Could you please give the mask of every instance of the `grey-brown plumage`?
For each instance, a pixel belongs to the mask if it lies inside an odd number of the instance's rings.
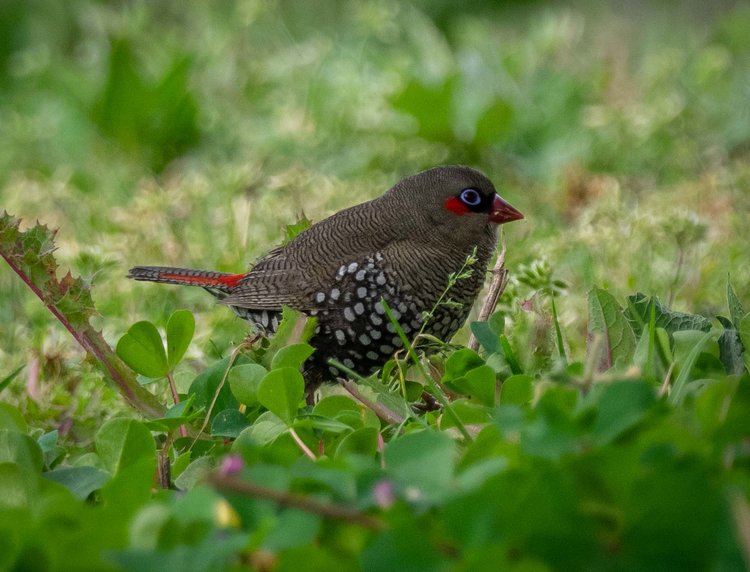
[[[404,179],[376,199],[345,209],[307,229],[287,244],[268,253],[246,274],[233,274],[160,267],[136,267],[130,270],[131,279],[203,286],[248,321],[257,332],[271,335],[276,329],[282,304],[318,318],[317,330],[310,343],[316,348],[305,373],[312,386],[333,373],[327,363],[331,357],[356,371],[366,374],[380,367],[402,344],[387,317],[381,299],[386,300],[406,335],[414,335],[424,326],[424,332],[447,341],[463,323],[483,283],[484,272],[496,242],[496,225],[522,218],[521,214],[498,196],[491,182],[482,173],[460,165],[434,168]],[[448,295],[456,304],[438,306],[425,326],[422,313],[432,310],[447,285],[449,275],[460,270],[475,247],[477,259],[472,276],[457,282]]]

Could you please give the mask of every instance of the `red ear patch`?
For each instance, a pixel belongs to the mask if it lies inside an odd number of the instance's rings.
[[[460,200],[456,197],[453,197],[446,200],[444,204],[444,207],[455,214],[460,215],[464,215],[471,212],[468,206],[467,206]]]

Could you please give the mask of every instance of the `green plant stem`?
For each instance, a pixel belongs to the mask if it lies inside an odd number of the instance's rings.
[[[304,442],[299,436],[296,432],[292,426],[289,429],[290,434],[295,442],[305,455],[306,456],[313,461],[316,461],[317,459],[315,455]]]
[[[686,392],[686,388],[689,381],[689,375],[703,348],[713,335],[713,332],[708,332],[702,336],[694,346],[681,366],[680,371],[673,385],[668,399],[671,404],[676,405],[681,404]]]
[[[565,364],[568,362],[566,353],[564,343],[561,327],[560,327],[558,315],[555,302],[555,296],[550,288],[549,296],[550,294],[551,307],[555,329],[559,355]]]
[[[391,309],[385,300],[381,299],[387,315],[396,330],[397,334],[402,341],[407,352],[414,364],[420,372],[425,380],[427,386],[440,403],[446,413],[453,421],[465,439],[469,442],[473,441],[472,437],[461,420],[452,408],[446,395],[425,369],[408,338],[393,315]]]
[[[232,366],[239,354],[246,346],[246,342],[241,342],[235,349],[230,356],[226,369],[219,384],[218,385],[208,409],[202,425],[198,433],[189,447],[190,450],[202,435],[209,423],[211,414],[216,403],[221,390],[225,384]]]
[[[172,371],[167,372],[167,378],[170,389],[172,395],[174,406],[180,403],[179,395],[177,390]],[[188,433],[187,429],[184,425],[180,425],[179,430],[181,437],[187,437]]]
[[[467,268],[475,263],[476,259],[476,247],[474,247],[472,253],[467,257],[459,271],[455,273],[451,273],[448,278],[448,284],[425,318],[419,331],[415,337],[415,339],[419,338],[424,332],[427,325],[432,318],[436,309],[445,302],[443,302],[448,293],[465,272]],[[392,321],[392,317],[389,313],[389,316]],[[384,304],[385,306],[385,300],[382,300]]]
[[[522,374],[523,370],[518,362],[512,349],[509,341],[507,337],[502,333],[499,337],[499,341],[504,355],[507,362],[511,370],[514,375]]]

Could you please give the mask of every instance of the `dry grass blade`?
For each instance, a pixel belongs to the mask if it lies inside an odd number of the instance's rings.
[[[478,321],[487,321],[492,314],[500,297],[506,288],[508,280],[508,272],[505,266],[506,250],[504,235],[501,239],[501,249],[494,266],[491,271],[492,277],[488,292],[478,317]],[[479,350],[479,342],[476,337],[472,334],[468,343],[468,347],[475,351]]]

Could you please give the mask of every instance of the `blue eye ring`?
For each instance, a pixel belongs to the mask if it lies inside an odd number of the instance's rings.
[[[482,201],[482,197],[480,193],[476,189],[472,188],[467,188],[460,192],[459,199],[465,204],[470,207],[476,207],[480,205]]]

